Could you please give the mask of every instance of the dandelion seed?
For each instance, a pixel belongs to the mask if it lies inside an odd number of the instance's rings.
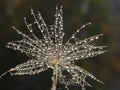
[[[25,22],[25,24],[28,30],[32,37],[29,36],[21,32],[17,29],[14,26],[13,29],[16,30],[23,38],[22,40],[18,41],[9,42],[6,46],[7,47],[16,50],[21,51],[21,52],[26,54],[27,56],[31,58],[31,59],[26,62],[22,63],[2,74],[0,77],[3,77],[6,73],[10,72],[11,75],[25,75],[27,74],[32,75],[37,74],[46,70],[49,68],[52,68],[53,70],[52,80],[53,82],[51,90],[56,90],[56,88],[57,82],[65,85],[66,90],[70,89],[67,87],[70,85],[80,85],[83,90],[85,89],[85,86],[92,86],[86,81],[86,77],[89,77],[98,82],[103,83],[90,73],[82,68],[76,65],[75,66],[75,61],[78,60],[96,56],[105,52],[107,51],[103,49],[107,46],[96,46],[93,44],[91,44],[91,42],[94,43],[94,41],[98,39],[102,34],[89,37],[83,40],[78,39],[75,35],[80,32],[81,29],[92,23],[88,23],[84,25],[79,29],[70,37],[66,43],[63,43],[64,34],[63,27],[63,16],[62,7],[58,7],[57,5],[56,9],[55,18],[55,24],[48,27],[47,26],[42,17],[40,13],[36,14],[34,12],[32,8],[31,11],[31,15],[32,15],[34,19],[34,23],[28,23],[26,18],[24,18]],[[42,33],[43,37],[43,39],[39,39],[33,32],[32,25],[36,24],[38,28],[38,30]],[[71,77],[67,77],[67,75],[63,73],[66,72],[64,71],[68,72]],[[71,43],[71,39],[75,41],[75,43]]]

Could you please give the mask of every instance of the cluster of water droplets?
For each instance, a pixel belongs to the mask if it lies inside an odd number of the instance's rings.
[[[29,36],[23,33],[16,28],[14,26],[13,29],[16,30],[23,38],[23,39],[19,41],[15,41],[7,43],[6,47],[16,50],[21,51],[21,52],[26,54],[26,55],[31,58],[28,61],[18,65],[16,67],[12,68],[8,71],[2,74],[1,77],[5,75],[6,73],[10,72],[11,75],[23,75],[27,74],[32,75],[42,72],[48,69],[49,68],[55,69],[59,72],[57,72],[58,82],[59,82],[66,85],[65,86],[68,90],[68,86],[72,84],[73,85],[79,85],[83,88],[81,89],[85,89],[85,86],[92,86],[86,81],[86,77],[90,77],[95,80],[101,83],[103,83],[87,71],[80,67],[76,65],[75,66],[75,61],[80,59],[84,59],[86,58],[95,56],[103,53],[107,51],[103,49],[107,46],[97,46],[94,44],[93,44],[95,40],[99,39],[100,36],[102,36],[102,34],[89,37],[84,39],[85,40],[80,40],[80,39],[76,37],[76,34],[80,32],[80,30],[81,30],[88,25],[92,24],[90,23],[88,23],[84,25],[79,29],[70,37],[66,43],[63,43],[63,39],[65,34],[63,30],[63,16],[62,7],[59,7],[59,9],[57,5],[56,9],[55,18],[55,24],[48,27],[44,21],[39,11],[36,15],[33,10],[32,8],[31,11],[31,15],[33,16],[34,20],[34,22],[30,23],[28,23],[26,18],[24,18],[25,24],[28,30],[32,37]],[[42,33],[43,39],[40,39],[34,34],[32,26],[34,25],[37,25],[38,30]],[[68,78],[67,75],[64,74],[64,72],[68,72],[71,77]],[[71,41],[71,40],[75,42],[74,43],[72,42]],[[57,67],[54,66],[58,65],[57,66]]]

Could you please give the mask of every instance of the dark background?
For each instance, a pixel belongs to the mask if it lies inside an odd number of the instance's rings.
[[[16,33],[11,27],[13,25],[20,29],[21,31],[25,32],[25,26],[23,22],[23,18],[26,17],[24,16],[29,17],[31,6],[35,11],[39,10],[41,13],[47,24],[50,25],[54,23],[54,16],[56,4],[63,5],[64,10],[64,30],[66,34],[65,40],[67,40],[74,31],[87,22],[92,22],[92,25],[89,26],[84,29],[79,35],[81,39],[90,36],[97,34],[103,33],[105,35],[99,40],[98,41],[99,45],[109,45],[108,52],[101,55],[83,60],[80,60],[76,63],[90,72],[105,83],[105,85],[100,84],[90,79],[87,81],[93,85],[93,87],[91,88],[87,87],[87,90],[120,90],[120,36],[120,0],[0,0],[0,74],[19,64],[24,62],[28,59],[25,55],[20,53],[19,51],[15,51],[4,47],[7,42],[15,40],[20,40],[21,36]],[[1,80],[0,78],[0,90],[50,90],[51,84],[52,84],[51,79],[52,71],[50,68],[49,70],[33,76],[15,76],[11,77],[9,74],[5,75]],[[70,90],[81,90],[81,87],[74,86],[70,86]],[[58,87],[63,87],[59,85],[58,85]]]

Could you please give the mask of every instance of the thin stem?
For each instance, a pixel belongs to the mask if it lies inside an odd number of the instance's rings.
[[[55,64],[54,67],[53,72],[52,81],[53,81],[51,90],[56,90],[57,83],[58,73],[58,64]]]

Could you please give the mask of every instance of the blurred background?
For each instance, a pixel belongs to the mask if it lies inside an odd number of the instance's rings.
[[[101,55],[83,60],[80,60],[76,63],[80,66],[84,68],[88,71],[94,75],[99,79],[105,83],[105,85],[100,84],[90,79],[87,81],[92,84],[93,88],[87,87],[85,88],[88,90],[120,90],[120,0],[0,0],[0,74],[19,64],[24,62],[29,58],[25,56],[26,55],[20,53],[19,51],[15,51],[4,47],[7,42],[21,39],[21,36],[16,33],[11,27],[13,25],[25,33],[25,27],[23,18],[26,16],[26,17],[30,18],[30,8],[32,7],[35,11],[39,10],[47,24],[50,25],[54,23],[54,19],[55,9],[57,3],[61,5],[63,5],[64,19],[64,30],[66,34],[65,40],[66,39],[67,40],[72,34],[76,29],[80,28],[80,26],[88,22],[90,22],[93,24],[81,31],[79,35],[81,39],[97,34],[103,33],[104,35],[101,39],[96,42],[100,45],[108,45],[108,52],[105,53]],[[51,79],[52,71],[50,68],[49,70],[33,76],[15,76],[11,77],[9,74],[5,75],[1,80],[0,78],[0,90],[50,90],[51,85],[52,83]],[[70,86],[70,90],[81,90],[81,87],[75,86]],[[62,87],[64,86],[58,85],[58,87]],[[60,90],[64,90],[66,89],[62,89]]]

